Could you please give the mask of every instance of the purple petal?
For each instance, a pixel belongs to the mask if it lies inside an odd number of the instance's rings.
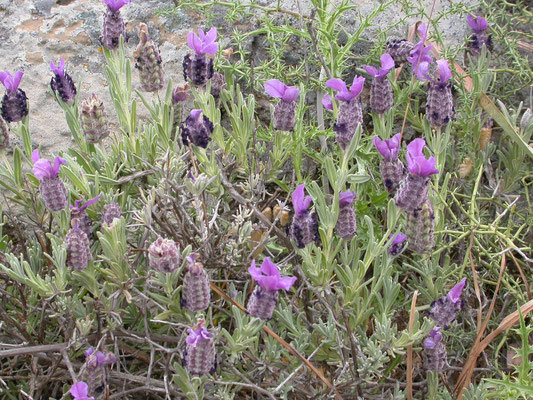
[[[66,163],[66,160],[60,157],[56,157],[54,161],[54,164],[52,172],[52,178],[56,177],[59,173],[59,170],[61,165]]]
[[[452,77],[452,74],[449,68],[448,61],[444,59],[439,59],[441,60],[437,60],[437,63],[439,71],[439,77],[441,82],[444,82],[448,80]]]
[[[271,97],[278,98],[282,98],[284,95],[287,88],[287,87],[284,83],[277,79],[273,79],[266,81],[264,84],[265,92],[271,96]]]
[[[426,40],[427,36],[428,29],[424,23],[421,23],[417,29],[417,30],[420,34],[422,38],[422,40],[421,38],[422,43]]]
[[[39,155],[39,151],[40,150],[36,149],[32,152],[31,156],[32,160],[34,163],[38,161],[40,159]]]
[[[39,159],[38,161],[34,162],[33,169],[34,176],[40,180],[42,180],[46,178],[49,179],[53,178],[53,168],[49,160],[43,159]]]
[[[463,289],[466,283],[466,278],[463,278],[462,280],[451,289],[447,295],[447,297],[453,302],[451,303],[456,303],[460,301],[460,298],[462,294]]]
[[[202,43],[199,37],[193,32],[189,32],[187,38],[188,44],[190,48],[199,54],[201,54],[202,48]]]
[[[88,201],[79,207],[77,208],[80,210],[84,210],[93,204],[97,202],[102,195],[102,193],[101,193],[94,198]]]
[[[395,235],[393,240],[392,244],[398,244],[402,243],[407,239],[407,235],[406,235],[401,232],[399,232],[399,233]]]
[[[413,157],[408,154],[407,155],[408,169],[410,173],[418,176],[425,177],[433,174],[437,174],[439,171],[435,168],[436,162],[435,158],[431,157],[427,159],[423,156]]]
[[[277,288],[278,290],[281,289],[288,291],[289,291],[292,286],[293,286],[297,279],[296,277],[283,277],[278,280]]]
[[[280,276],[279,270],[277,266],[271,261],[270,257],[266,257],[263,262],[261,266],[261,272],[266,275],[269,276],[274,276],[279,278]]]
[[[0,80],[6,89],[7,90],[9,91],[8,84],[8,77],[11,77],[11,74],[7,71],[0,71]]]
[[[400,147],[401,133],[399,133],[390,138],[392,139],[382,140],[377,136],[373,138],[373,144],[384,158],[387,161],[391,161],[397,159]]]
[[[12,91],[16,91],[17,90],[19,86],[24,73],[21,71],[16,71],[14,75]]]
[[[350,88],[350,93],[356,97],[360,94],[362,90],[364,85],[365,79],[366,78],[362,77],[355,76],[352,84]]]
[[[95,349],[92,345],[88,350],[84,351],[86,352],[84,353],[86,358],[90,357],[93,353],[94,353]]]
[[[203,53],[207,53],[211,55],[213,55],[217,53],[218,49],[219,48],[217,43],[212,43],[208,45],[204,45],[201,52]]]
[[[193,109],[192,111],[191,109],[190,115],[194,120],[198,120],[201,114],[202,114],[202,110],[198,109]]]
[[[248,271],[252,278],[257,281],[259,277],[260,278],[262,276],[261,269],[256,267],[256,265],[255,260],[252,260],[251,267],[249,267]]]
[[[442,339],[442,333],[440,333],[440,327],[434,327],[430,332],[429,336],[424,342],[424,347],[427,349],[432,349],[440,343]]]
[[[94,398],[87,399],[88,392],[88,386],[85,382],[81,382],[81,381],[76,383],[71,387],[69,391],[72,396],[77,400],[89,400]]]
[[[421,138],[417,138],[410,142],[407,146],[407,150],[410,155],[415,157],[418,156],[422,156],[423,154],[423,150],[425,146],[425,140]]]
[[[339,195],[339,203],[341,207],[346,206],[344,205],[352,204],[356,198],[355,193],[354,191],[344,191],[346,192],[341,192]]]
[[[380,59],[381,63],[381,70],[386,71],[385,75],[392,69],[394,68],[395,64],[394,60],[390,54],[386,53],[382,55]]]
[[[211,44],[209,43],[213,43],[217,38],[217,29],[214,27],[212,27],[207,33],[205,36],[205,42]]]
[[[199,341],[206,341],[212,338],[212,334],[208,332],[202,322],[201,322],[198,327],[194,328],[190,328],[187,330],[189,334],[189,335],[186,340],[186,343],[191,345],[194,347],[196,347]]]
[[[329,94],[325,94],[322,99],[322,105],[323,105],[325,109],[332,110],[333,110],[333,105],[331,96]]]
[[[63,59],[61,57],[58,65],[56,66],[53,61],[50,62],[50,66],[51,70],[55,75],[64,76],[64,67],[65,63]]]
[[[374,77],[377,77],[378,75],[378,71],[375,67],[371,66],[363,65],[362,68],[370,75]]]
[[[468,23],[472,30],[476,32],[481,32],[487,29],[488,27],[488,23],[484,18],[474,15],[470,15],[470,13],[467,17]]]
[[[430,65],[428,62],[424,61],[419,63],[418,68],[415,68],[414,73],[415,71],[416,78],[420,81],[432,80],[430,76],[429,75],[429,69]]]
[[[289,102],[293,101],[297,99],[299,95],[299,89],[293,86],[289,86],[288,88],[287,86],[285,93],[282,97],[283,100],[287,102]]]
[[[325,86],[331,88],[340,92],[348,92],[348,90],[345,82],[340,79],[336,78],[332,78],[334,79],[329,79],[325,84]]]
[[[311,196],[305,196],[304,190],[305,188],[305,184],[302,184],[297,187],[293,193],[292,197],[292,201],[295,214],[300,215],[306,211],[309,207],[312,201]]]
[[[130,3],[130,0],[103,0],[103,1],[108,7],[110,9],[116,12],[117,11],[126,4]]]

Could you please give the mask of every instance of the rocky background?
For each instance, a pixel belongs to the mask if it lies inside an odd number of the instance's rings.
[[[45,153],[55,153],[73,144],[63,113],[51,95],[49,85],[52,74],[49,67],[50,61],[58,62],[61,56],[67,63],[67,70],[78,86],[80,101],[93,93],[103,100],[111,118],[113,114],[112,106],[103,72],[105,60],[100,48],[101,27],[106,7],[101,0],[0,0],[0,70],[14,71],[20,69],[24,71],[21,87],[27,94],[30,104],[30,127],[34,143],[42,147]],[[151,38],[159,44],[167,82],[170,78],[175,85],[183,80],[181,63],[187,51],[186,35],[192,28],[216,26],[220,33],[222,49],[231,45],[229,35],[233,29],[246,30],[256,28],[258,22],[252,19],[237,25],[228,26],[224,18],[226,8],[217,8],[212,22],[207,22],[203,16],[193,12],[178,11],[168,16],[157,17],[155,13],[158,9],[169,9],[174,7],[174,0],[133,0],[121,9],[128,31],[128,54],[132,53],[138,43],[137,28],[140,22],[147,23]],[[448,45],[457,45],[463,42],[468,27],[463,17],[453,17],[439,20],[439,27]],[[404,15],[400,5],[392,5],[374,20],[375,25],[365,31],[362,38],[371,40],[376,33],[402,19]],[[370,14],[381,2],[374,0],[359,1],[359,7],[347,13],[342,25],[349,33],[358,29],[360,17]],[[282,0],[281,8],[309,15],[311,8],[309,0]],[[408,26],[418,19],[410,18],[393,29],[392,37],[405,38]],[[436,0],[434,15],[451,5],[447,0]],[[275,7],[278,1],[263,0],[256,2],[262,6]],[[423,0],[429,15],[433,1]],[[369,47],[363,42],[355,51],[364,51]],[[286,19],[286,14],[274,14],[273,18]],[[138,86],[138,76],[134,71],[134,85]],[[292,17],[295,24],[302,23],[297,17]]]

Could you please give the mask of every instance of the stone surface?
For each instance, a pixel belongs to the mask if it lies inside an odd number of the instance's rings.
[[[60,56],[67,62],[67,70],[78,86],[80,102],[94,92],[102,99],[112,120],[116,120],[103,73],[104,57],[100,50],[100,33],[106,6],[99,0],[0,0],[0,70],[24,70],[21,88],[27,92],[30,103],[30,127],[34,142],[43,147],[45,153],[56,152],[71,146],[73,142],[62,112],[51,95],[49,85],[52,75],[49,68],[50,61],[58,62]],[[186,43],[186,34],[190,29],[203,26],[202,16],[194,12],[187,13],[180,11],[167,17],[157,17],[154,12],[160,8],[169,8],[174,5],[172,0],[133,0],[121,10],[127,24],[128,40],[127,46],[130,57],[138,42],[137,27],[141,21],[148,25],[150,37],[159,44],[165,72],[165,86],[170,78],[176,84],[183,80],[181,63],[188,50]],[[464,21],[459,17],[438,22],[447,45],[461,43],[465,36],[467,27]],[[362,38],[371,40],[375,33],[402,19],[401,5],[392,5],[374,21],[374,25],[363,33]],[[342,23],[347,32],[354,32],[360,25],[359,15],[366,16],[379,5],[378,1],[363,0],[355,10],[348,11],[343,18]],[[228,34],[234,29],[251,29],[256,21],[253,17],[234,26],[228,26],[224,19],[225,9],[217,7],[213,21],[224,35],[223,49],[229,43]],[[281,0],[282,8],[307,15],[311,12],[310,0]],[[415,22],[415,17],[393,28],[390,33],[390,37],[405,37],[408,24]],[[435,13],[449,6],[447,1],[437,0]],[[258,3],[268,7],[276,7],[277,0],[264,0]],[[274,22],[282,22],[287,16],[283,14],[272,14]],[[139,88],[138,74],[134,71],[134,87]],[[432,1],[423,0],[429,14]],[[302,22],[296,17],[290,17],[296,25]],[[140,106],[140,118],[146,115]],[[364,45],[354,50],[364,51]],[[0,88],[1,96],[4,88]]]

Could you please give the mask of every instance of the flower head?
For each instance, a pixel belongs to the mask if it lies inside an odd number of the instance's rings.
[[[94,400],[94,397],[88,397],[88,387],[87,383],[81,381],[76,383],[71,387],[69,391],[72,396],[73,396],[74,400]]]
[[[91,346],[88,350],[86,350],[85,354],[87,361],[88,366],[95,368],[100,367],[104,367],[112,364],[116,361],[116,357],[113,353],[109,352],[101,352],[99,351],[95,352],[95,348]]]
[[[255,260],[253,260],[251,266],[248,270],[253,279],[255,279],[260,286],[266,290],[271,291],[276,291],[282,289],[288,291],[296,281],[297,277],[281,277],[278,267],[272,262],[269,257],[266,257],[263,262],[260,268],[256,268]]]
[[[440,81],[443,82],[447,81],[447,80],[451,79],[452,75],[448,65],[448,61],[444,59],[439,59],[441,60],[437,60],[437,67],[439,76],[438,76]]]
[[[427,37],[427,30],[425,24],[421,24],[418,29],[421,36],[421,40],[417,43],[413,49],[410,54],[412,54],[407,59],[412,65],[413,71],[419,80],[423,80],[428,79],[425,75],[429,69],[429,65],[433,62],[433,58],[429,53],[433,47],[432,45],[424,46],[425,41]]]
[[[466,283],[466,278],[464,278],[457,284],[448,292],[447,297],[451,302],[455,304],[461,301],[460,298],[462,294],[463,289]]]
[[[393,67],[394,69],[395,63],[391,55],[386,53],[381,56],[381,67],[379,71],[374,67],[365,65],[361,67],[367,72],[367,73],[376,78],[384,78],[390,71]]]
[[[392,139],[381,140],[378,136],[374,137],[372,141],[374,145],[386,161],[391,161],[397,159],[399,150],[401,145],[401,133],[398,133],[391,138]]]
[[[467,17],[468,23],[472,30],[477,33],[482,32],[488,28],[488,23],[484,18],[477,16],[473,14],[469,14]]]
[[[126,4],[129,4],[131,0],[102,0],[108,7],[108,8],[114,12],[118,11],[118,10]]]
[[[434,348],[441,342],[442,338],[442,333],[440,332],[441,328],[439,327],[434,327],[430,332],[429,336],[425,339],[424,343],[424,347],[427,349],[432,349]]]
[[[0,80],[8,92],[13,93],[17,92],[19,86],[23,75],[24,73],[21,71],[16,71],[13,76],[9,71],[0,71]]]
[[[189,98],[190,94],[190,87],[188,83],[187,83],[183,85],[179,85],[173,90],[172,95],[172,103],[174,104],[185,101]]]
[[[343,101],[349,101],[356,98],[361,92],[365,81],[364,77],[355,76],[352,84],[349,91],[346,84],[343,80],[336,78],[330,79],[326,82],[325,86],[333,89],[339,92],[335,97],[335,99]]]
[[[102,193],[101,193],[94,198],[82,204],[82,200],[76,200],[74,206],[70,206],[71,209],[76,209],[77,212],[80,212],[84,210],[93,204],[97,202],[102,195]]]
[[[292,201],[295,213],[296,215],[301,215],[307,211],[312,201],[311,196],[305,196],[304,190],[305,188],[305,184],[302,184],[297,187],[293,193],[292,197]]]
[[[407,158],[408,168],[409,172],[417,176],[426,177],[433,174],[437,174],[439,171],[435,167],[436,161],[434,157],[426,158],[423,153],[423,149],[425,146],[425,140],[418,138],[410,143],[407,147]]]
[[[339,203],[340,207],[342,207],[351,204],[356,200],[356,196],[354,191],[347,191],[343,192],[340,192],[339,197]]]
[[[210,340],[213,336],[212,334],[208,332],[204,325],[206,321],[200,320],[197,325],[192,328],[190,328],[186,331],[190,334],[189,335],[186,340],[187,344],[193,347],[197,346],[199,342],[206,341]]]
[[[285,101],[289,102],[293,101],[297,99],[299,95],[299,89],[294,86],[288,86],[284,84],[284,83],[277,79],[272,79],[265,82],[264,86],[266,93],[275,98],[280,98]]]
[[[189,47],[194,50],[198,54],[203,54],[207,53],[213,55],[218,52],[218,44],[215,42],[217,38],[217,30],[213,27],[205,34],[202,29],[198,29],[198,35],[191,31],[189,33],[187,38]]]
[[[52,179],[58,176],[60,167],[61,165],[66,163],[66,160],[60,157],[56,157],[53,166],[49,160],[42,159],[39,157],[39,153],[38,148],[32,152],[33,170],[34,175],[40,180],[47,179]]]
[[[407,239],[407,235],[406,235],[401,232],[400,232],[395,235],[391,234],[388,239],[393,238],[393,243],[389,246],[388,251],[389,255],[393,256],[393,257],[397,256],[402,253],[404,249],[406,244],[405,241]]]

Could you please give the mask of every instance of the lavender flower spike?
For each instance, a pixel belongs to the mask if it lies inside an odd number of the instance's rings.
[[[251,266],[248,270],[253,279],[257,281],[257,285],[250,297],[248,303],[248,310],[249,314],[255,317],[266,321],[271,319],[274,310],[278,300],[278,291],[281,289],[288,291],[297,279],[296,277],[281,277],[278,267],[271,261],[269,257],[266,257],[263,262],[260,268],[256,268],[255,260],[253,260]]]
[[[445,367],[447,359],[447,354],[445,346],[442,342],[442,333],[440,332],[441,328],[439,327],[434,327],[430,332],[429,336],[425,339],[424,344],[425,366],[428,371],[433,371],[442,372]]]
[[[16,71],[14,75],[12,75],[7,71],[0,71],[0,80],[6,89],[6,92],[2,99],[0,112],[3,119],[9,123],[21,121],[28,113],[27,98],[25,93],[19,86],[23,75],[23,71]]]
[[[398,159],[398,155],[401,144],[401,133],[398,133],[390,139],[382,140],[377,136],[373,138],[372,142],[384,159],[380,163],[380,170],[383,182],[387,190],[391,196],[394,196],[399,186],[405,175],[406,171],[404,164]]]
[[[408,169],[410,173],[422,177],[426,177],[439,172],[435,167],[436,160],[433,156],[428,159],[423,155],[423,150],[425,146],[425,139],[417,138],[412,141],[407,147],[407,157]]]
[[[395,235],[390,234],[389,238],[390,238],[394,237],[392,243],[389,247],[387,251],[390,256],[395,257],[401,254],[405,248],[406,245],[405,240],[407,239],[407,235],[406,235],[401,232],[400,232]]]
[[[181,126],[181,135],[184,146],[188,146],[190,142],[205,149],[211,139],[210,136],[214,129],[213,123],[209,120],[207,116],[202,115],[202,110],[197,109],[193,109],[185,121]]]
[[[74,206],[70,206],[71,212],[71,220],[78,219],[80,229],[86,234],[88,239],[91,240],[93,235],[92,230],[92,223],[90,219],[85,210],[90,206],[98,201],[102,194],[100,193],[99,195],[92,199],[84,203],[80,200],[76,200]]]
[[[124,21],[120,13],[120,8],[126,4],[130,3],[130,0],[102,0],[108,7],[104,20],[102,39],[102,42],[105,47],[112,50],[118,48],[120,36],[126,37]]]
[[[448,61],[444,59],[437,60],[437,72],[434,80],[430,78],[430,86],[428,91],[426,107],[426,117],[433,126],[439,127],[448,123],[454,117],[454,110],[452,92],[451,93],[452,84],[450,81],[452,75],[448,65]]]
[[[199,87],[205,85],[209,79],[213,76],[214,72],[213,65],[213,58],[207,60],[207,54],[213,55],[217,53],[218,49],[218,44],[215,42],[217,38],[217,32],[216,28],[211,28],[206,35],[202,29],[198,29],[198,35],[190,31],[187,38],[189,47],[194,51],[194,54],[187,54],[184,59],[183,64],[183,72],[185,80],[190,80],[194,85]]]
[[[428,315],[437,325],[446,327],[455,320],[462,306],[461,295],[466,283],[466,278],[464,278],[451,289],[445,297],[439,299],[432,303],[432,307],[428,314]]]
[[[484,45],[488,51],[492,50],[492,39],[490,35],[486,31],[488,27],[488,22],[483,18],[472,14],[467,16],[468,23],[473,32],[473,33],[468,40],[467,45],[470,52],[473,56],[477,56],[481,54]]]
[[[339,216],[335,227],[337,234],[341,237],[345,239],[350,239],[354,237],[356,233],[357,224],[356,223],[356,217],[355,212],[353,207],[353,203],[356,199],[355,192],[351,191],[347,191],[339,193]]]
[[[65,70],[65,62],[61,57],[60,60],[59,65],[56,66],[53,61],[50,62],[50,66],[51,70],[54,74],[54,77],[52,77],[50,85],[52,90],[55,94],[59,96],[62,101],[67,104],[72,104],[75,100],[77,92],[75,85],[72,79],[69,74]]]
[[[289,235],[298,248],[303,248],[308,244],[318,239],[318,222],[314,214],[310,213],[308,209],[312,201],[311,196],[305,196],[304,192],[305,184],[302,184],[297,187],[292,196],[292,201],[295,213],[291,227],[289,229]]]
[[[296,100],[299,95],[299,89],[293,86],[288,86],[277,79],[271,79],[264,83],[265,92],[275,98],[279,98],[280,100],[276,105],[274,109],[273,119],[274,121],[274,127],[276,130],[287,131],[291,131],[294,129],[296,109]]]
[[[375,67],[369,66],[363,66],[367,73],[374,77],[371,88],[371,92],[370,103],[372,110],[378,114],[383,114],[391,108],[393,104],[393,93],[391,84],[386,77],[392,68],[393,69],[395,64],[393,58],[388,54],[386,53],[381,56],[381,63],[382,67],[378,71]]]
[[[338,118],[334,128],[336,135],[336,139],[341,149],[346,150],[348,147],[358,126],[362,126],[363,120],[361,102],[359,95],[363,89],[365,78],[361,77],[355,76],[349,91],[345,82],[340,79],[331,79],[326,82],[326,87],[329,87],[339,92],[334,98],[340,101]]]
[[[59,172],[60,166],[66,162],[66,160],[56,156],[53,167],[50,161],[40,158],[38,148],[32,152],[33,172],[36,178],[40,179],[40,192],[46,207],[51,211],[55,212],[65,208],[67,204],[67,200],[66,196],[67,192],[64,184],[59,177]]]
[[[193,375],[205,375],[215,371],[216,367],[215,358],[215,348],[213,336],[205,327],[205,321],[199,320],[197,325],[187,330],[189,334],[186,340],[186,350],[184,358],[185,365],[189,373]]]
[[[209,277],[202,264],[197,261],[198,255],[194,253],[187,257],[188,266],[187,267],[187,271],[183,280],[182,293],[182,299],[181,306],[192,312],[202,311],[208,308],[211,297],[211,291],[209,283]]]
[[[95,400],[104,400],[105,396],[107,383],[106,374],[107,367],[116,362],[117,358],[113,353],[107,351],[103,352],[99,351],[95,351],[94,347],[90,347],[85,353],[86,360],[85,361],[85,370],[83,374],[83,378],[87,382],[88,390],[88,394],[94,396]]]
[[[75,400],[95,400],[94,397],[88,397],[88,393],[89,391],[87,383],[81,381],[76,383],[70,388],[69,392],[74,399]]]

